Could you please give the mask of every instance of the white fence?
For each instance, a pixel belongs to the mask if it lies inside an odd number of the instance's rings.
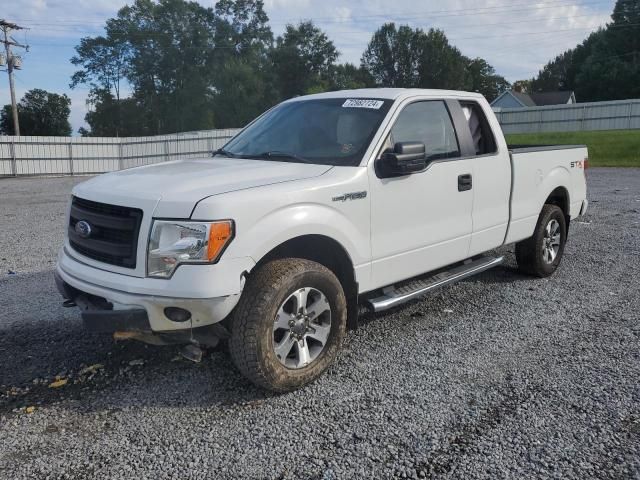
[[[541,107],[531,107],[515,109],[496,108],[494,110],[503,129],[506,134],[523,133],[579,131],[600,130],[640,129],[640,99],[631,100],[585,103],[580,103],[572,105],[557,105]]]
[[[240,130],[234,129],[226,129],[147,137],[113,138],[85,137],[72,137],[0,136],[0,176],[59,175],[89,174],[100,173],[160,162],[206,156],[212,151],[222,146]]]

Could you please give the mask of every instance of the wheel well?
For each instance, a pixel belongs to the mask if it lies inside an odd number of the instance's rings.
[[[565,215],[565,216],[569,216],[569,196],[567,190],[563,187],[559,187],[552,191],[548,198],[546,199],[545,204],[551,204],[556,205],[561,208]]]
[[[563,212],[565,217],[567,229],[568,230],[570,219],[570,210],[569,195],[567,190],[563,187],[558,187],[552,191],[548,198],[546,199],[545,204],[550,204],[558,206]]]
[[[355,273],[352,260],[347,252],[341,244],[332,238],[321,235],[303,235],[289,240],[276,247],[265,255],[254,268],[257,268],[270,261],[282,258],[301,258],[317,262],[326,267],[334,273],[342,285],[348,305],[348,327],[354,328],[357,320],[358,304],[358,285],[355,278]]]

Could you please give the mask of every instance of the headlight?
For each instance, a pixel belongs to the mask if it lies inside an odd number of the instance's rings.
[[[148,247],[147,276],[166,278],[170,277],[178,265],[193,263],[213,263],[217,261],[224,249],[233,237],[233,221],[205,222],[175,221],[165,221],[155,220],[153,226]]]

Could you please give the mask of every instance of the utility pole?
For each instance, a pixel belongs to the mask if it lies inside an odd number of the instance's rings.
[[[6,53],[7,69],[9,80],[10,91],[14,128],[15,135],[20,136],[19,122],[18,115],[13,75],[13,69],[20,68],[19,57],[16,57],[11,54],[11,46],[22,48],[25,48],[28,52],[28,46],[19,44],[12,38],[8,34],[13,30],[21,30],[25,28],[4,20],[0,20],[0,28],[3,32],[4,38],[0,42],[4,44]]]

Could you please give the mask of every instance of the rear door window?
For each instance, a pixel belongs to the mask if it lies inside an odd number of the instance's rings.
[[[461,102],[461,107],[467,122],[470,132],[472,138],[475,155],[483,155],[496,153],[497,149],[496,142],[485,114],[483,110],[478,103],[472,102]]]

